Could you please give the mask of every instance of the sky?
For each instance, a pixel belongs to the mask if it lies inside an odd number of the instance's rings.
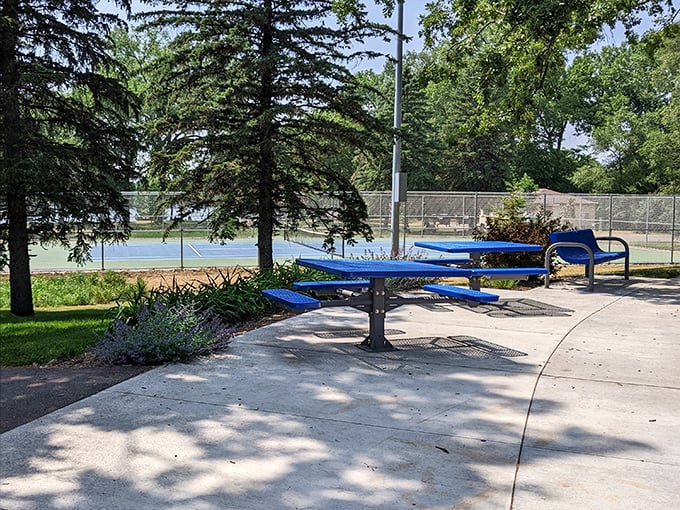
[[[411,51],[419,51],[423,50],[424,40],[419,35],[420,28],[419,19],[426,11],[426,0],[404,0],[404,34],[411,39],[404,42],[403,50],[405,54]],[[392,27],[397,28],[397,20],[396,7],[391,18],[385,18],[382,12],[382,8],[370,0],[366,1],[370,19],[388,24]],[[622,27],[618,27],[613,30],[606,26],[602,39],[594,46],[617,45],[622,43],[625,39]],[[380,39],[366,41],[366,48],[385,54],[396,55],[396,41],[386,42]],[[386,58],[379,58],[369,61],[357,62],[350,68],[354,71],[369,69],[381,71],[386,61]],[[113,6],[111,0],[100,0],[100,9],[120,13],[118,9]],[[140,0],[132,0],[133,13],[138,12],[144,7]],[[644,20],[640,28],[641,33],[651,27],[649,20]]]
[[[404,54],[410,51],[420,51],[423,47],[423,39],[418,35],[419,29],[419,18],[425,11],[426,0],[404,0],[404,34],[411,39],[404,42],[403,50]],[[391,18],[385,18],[382,12],[382,7],[377,6],[370,0],[366,0],[370,19],[374,21],[384,23],[396,29],[397,25],[397,18],[396,7]],[[387,54],[396,55],[396,41],[386,42],[380,39],[367,41],[365,48]],[[386,58],[378,58],[371,61],[357,62],[351,69],[355,71],[370,69],[381,71],[386,62]],[[121,11],[109,0],[101,0],[99,4],[100,11],[113,12],[121,15]],[[149,6],[144,6],[140,0],[132,0],[132,14],[139,12]]]

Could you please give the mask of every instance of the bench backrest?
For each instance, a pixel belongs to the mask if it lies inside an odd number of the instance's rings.
[[[591,229],[583,229],[579,230],[573,230],[549,233],[549,236],[552,243],[563,242],[575,242],[584,244],[592,250],[594,254],[603,252],[598,245],[593,232]],[[584,256],[584,250],[576,247],[558,247],[556,251],[561,258],[567,261],[573,256]]]

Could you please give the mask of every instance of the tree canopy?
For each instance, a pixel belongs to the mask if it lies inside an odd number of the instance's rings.
[[[58,2],[41,2],[26,0],[3,0],[0,21],[1,128],[2,156],[0,163],[0,268],[8,263],[10,271],[11,312],[17,315],[31,315],[33,311],[30,277],[30,244],[59,243],[70,249],[70,260],[83,261],[89,257],[89,248],[94,242],[106,239],[124,239],[128,228],[126,204],[120,192],[134,174],[134,138],[129,128],[129,120],[133,111],[134,99],[120,78],[120,68],[111,56],[107,33],[122,22],[117,16],[99,12],[91,1],[65,0]],[[119,0],[116,5],[129,10],[129,0]]]
[[[446,60],[430,70],[435,76],[455,72],[457,63],[476,51],[481,42],[493,41],[493,46],[488,53],[485,73],[481,74],[474,87],[480,100],[484,102],[487,91],[497,88],[499,81],[507,85],[507,93],[486,105],[491,119],[499,115],[512,115],[514,122],[531,123],[531,108],[537,93],[541,90],[549,95],[556,91],[553,75],[564,67],[568,51],[583,51],[599,39],[605,26],[614,27],[620,23],[631,41],[636,38],[635,28],[640,24],[643,15],[653,20],[662,27],[672,24],[678,12],[672,0],[651,0],[635,3],[624,0],[607,0],[599,3],[577,0],[543,0],[536,2],[521,0],[437,0],[428,4],[428,14],[424,17],[423,25],[427,43],[433,45],[446,41],[448,45]]]
[[[154,78],[153,102],[160,115],[148,124],[152,134],[166,134],[166,143],[151,155],[151,172],[165,191],[182,191],[183,197],[169,196],[168,203],[176,204],[179,218],[198,209],[210,211],[209,223],[214,239],[231,239],[239,229],[254,225],[257,229],[259,266],[265,268],[273,266],[272,234],[285,223],[321,225],[330,242],[335,234],[351,241],[355,235],[371,238],[365,204],[347,176],[337,170],[337,160],[344,157],[347,145],[359,150],[371,150],[370,138],[385,129],[365,107],[361,85],[345,66],[359,55],[352,45],[357,39],[389,33],[389,28],[368,22],[360,12],[336,20],[329,17],[334,0],[299,1],[295,0],[199,1],[159,2],[168,8],[146,14],[144,27],[167,29],[174,34],[167,51],[152,63]]]

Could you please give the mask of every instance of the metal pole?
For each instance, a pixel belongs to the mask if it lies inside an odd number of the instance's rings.
[[[401,174],[401,141],[398,131],[401,127],[402,107],[402,75],[403,53],[403,8],[404,0],[398,0],[397,7],[397,29],[398,33],[397,38],[395,82],[394,119],[394,127],[395,131],[393,147],[392,182],[392,200],[391,223],[391,257],[396,258],[399,253],[399,211]]]
[[[612,236],[613,227],[612,222],[613,224],[613,195],[609,194],[609,215],[608,222],[609,220],[608,236]]]
[[[675,220],[676,216],[676,197],[674,194],[672,204],[672,212],[671,235],[671,240],[670,263],[673,264],[674,262],[674,244],[675,240],[676,222]]]
[[[408,211],[407,207],[404,207],[403,212],[403,226],[402,247],[402,253],[406,254],[405,253],[406,249],[406,240],[408,228]]]

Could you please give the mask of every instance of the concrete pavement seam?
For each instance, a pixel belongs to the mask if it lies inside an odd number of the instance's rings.
[[[513,510],[521,458],[524,447],[528,422],[535,397],[538,384],[551,360],[565,340],[580,326],[585,322],[605,309],[609,307],[632,294],[632,290],[598,308],[575,323],[563,336],[555,346],[545,361],[537,375],[528,405],[521,437],[513,481],[509,510]]]

